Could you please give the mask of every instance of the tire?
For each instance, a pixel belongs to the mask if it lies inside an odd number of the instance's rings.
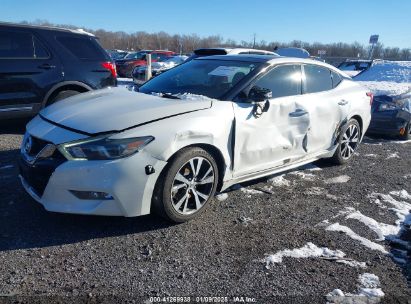
[[[152,205],[154,212],[172,222],[179,223],[188,221],[200,215],[205,210],[215,193],[218,181],[218,167],[215,160],[212,155],[205,150],[198,147],[191,147],[183,149],[175,155],[160,176],[156,184],[154,191]]]
[[[342,165],[346,163],[353,157],[354,153],[358,147],[360,142],[361,136],[361,129],[359,124],[357,120],[351,119],[342,129],[340,134],[338,138],[338,146],[334,154],[330,160],[334,163],[338,165]]]
[[[399,137],[401,138],[399,139],[406,140],[411,140],[411,121],[405,128],[405,133]]]
[[[60,92],[50,100],[48,101],[47,105],[49,105],[63,99],[76,95],[82,93],[74,90],[65,90]]]

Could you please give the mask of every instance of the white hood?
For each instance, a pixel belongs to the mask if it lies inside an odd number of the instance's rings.
[[[182,100],[165,98],[129,91],[124,88],[108,88],[77,95],[58,102],[42,110],[39,115],[50,121],[72,129],[91,134],[114,131],[120,131],[135,126],[153,121],[188,112],[210,108],[212,104],[211,99],[186,99]]]

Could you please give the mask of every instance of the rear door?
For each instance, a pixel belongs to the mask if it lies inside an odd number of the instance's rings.
[[[64,81],[78,81],[86,84],[95,89],[99,89],[108,86],[112,86],[116,84],[116,78],[113,71],[112,72],[103,65],[113,61],[99,44],[96,38],[92,36],[60,32],[56,34],[55,39],[59,47],[59,54],[62,58],[64,73]]]
[[[54,56],[46,46],[39,36],[27,29],[10,29],[0,27],[0,111],[4,112],[13,111],[30,111],[36,106],[38,107],[42,102],[48,90],[62,79],[62,73],[59,59]]]
[[[349,99],[345,98],[345,93],[336,88],[341,81],[341,77],[336,73],[325,67],[319,65],[307,64],[303,66],[303,94],[298,99],[298,103],[308,114],[310,118],[310,125],[307,137],[307,153],[317,153],[328,149],[333,146],[340,127],[344,122],[348,114],[350,105]]]
[[[269,100],[270,105],[267,111],[259,117],[252,115],[255,104],[247,100],[233,103],[236,123],[235,130],[234,169],[235,177],[268,170],[289,163],[306,156],[305,145],[307,133],[310,125],[310,117],[298,104],[301,94],[301,66],[294,64],[276,66],[251,85],[272,90],[273,98]]]

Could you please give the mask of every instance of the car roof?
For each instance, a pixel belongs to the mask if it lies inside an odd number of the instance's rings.
[[[54,31],[58,31],[71,33],[95,37],[95,35],[86,31],[82,29],[71,29],[58,27],[50,26],[36,25],[20,24],[4,22],[0,22],[0,26],[4,26],[14,28],[21,28],[36,29]]]
[[[193,60],[217,60],[232,61],[253,62],[267,62],[274,58],[280,57],[277,55],[264,55],[244,54],[240,54],[238,55],[215,55],[196,58]]]
[[[201,48],[194,50],[194,54],[199,55],[207,55],[213,52],[213,51],[217,53],[216,55],[237,54],[241,53],[242,52],[259,52],[261,53],[274,55],[275,53],[270,51],[257,49],[241,48],[227,48],[217,47],[215,48]]]
[[[262,63],[267,63],[271,65],[286,63],[311,64],[325,67],[347,78],[351,78],[345,73],[333,66],[329,64],[315,60],[302,58],[292,57],[285,57],[277,55],[265,55],[243,54],[238,55],[216,55],[204,57],[195,58],[194,60],[210,60],[233,61],[247,62]]]

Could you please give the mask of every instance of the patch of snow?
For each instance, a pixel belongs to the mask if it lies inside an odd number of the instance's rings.
[[[263,194],[263,192],[255,189],[247,188],[240,188],[240,191],[247,194]]]
[[[298,168],[300,170],[318,171],[322,171],[322,168],[319,167],[311,163],[310,164],[304,165]]]
[[[383,81],[401,83],[411,83],[411,61],[397,61],[379,60],[375,60],[369,69],[359,75],[354,79],[357,81],[376,81],[381,82]]]
[[[290,181],[284,178],[284,175],[280,175],[269,179],[268,181],[272,183],[274,186],[279,187],[287,187],[291,185]]]
[[[390,194],[394,196],[396,196],[402,199],[409,200],[411,200],[411,194],[410,194],[405,190],[401,190],[399,191],[391,191]]]
[[[359,275],[358,280],[359,284],[357,287],[357,293],[345,293],[339,289],[335,289],[331,292],[326,295],[327,303],[342,304],[375,304],[380,302],[385,295],[380,286],[380,282],[378,276],[368,273],[363,274]]]
[[[375,154],[366,154],[363,156],[368,157],[379,157]]]
[[[409,211],[411,210],[411,203],[410,203],[403,201],[398,201],[388,194],[372,193],[369,197],[374,198],[381,200],[385,203],[389,204],[394,207],[388,209],[396,213],[398,220],[396,221],[396,225],[400,226],[402,222],[406,223],[410,220],[411,216]],[[404,190],[403,189],[404,192],[401,191],[402,195],[408,195],[408,193]]]
[[[283,250],[271,255],[267,255],[264,261],[266,264],[266,268],[268,268],[272,265],[282,263],[284,257],[288,257],[300,259],[303,258],[323,258],[327,259],[334,260],[339,263],[342,263],[349,266],[353,267],[357,267],[366,268],[366,264],[361,262],[345,259],[345,253],[339,250],[332,250],[326,247],[319,247],[314,244],[310,242],[304,246],[300,248],[292,249],[293,250],[287,249]]]
[[[184,93],[182,94],[174,94],[180,99],[184,100],[205,101],[211,101],[216,100],[203,95],[199,95],[190,93]]]
[[[411,90],[411,83],[400,83],[385,81],[357,81],[357,82],[365,87],[369,90],[376,96],[386,95],[391,96],[396,96],[407,93],[407,92]]]
[[[411,143],[411,140],[391,140],[387,142],[390,142],[388,143],[402,144],[406,144]]]
[[[374,219],[364,215],[359,211],[355,210],[357,211],[351,213],[346,216],[346,219],[353,219],[357,220],[361,222],[367,226],[378,235],[377,241],[381,241],[385,240],[386,236],[392,235],[396,235],[400,232],[400,227],[383,223],[379,223]]]
[[[351,267],[358,268],[363,268],[363,269],[367,268],[367,266],[365,262],[359,262],[354,260],[350,260],[340,259],[341,260],[336,260],[337,263],[339,263],[347,265]]]
[[[300,177],[302,179],[308,180],[311,181],[315,179],[316,177],[315,175],[311,173],[307,173],[300,171],[292,171],[294,172],[290,172],[290,174]]]
[[[218,201],[223,201],[227,199],[228,198],[228,194],[226,193],[221,193],[219,194],[218,194],[215,196]]]
[[[322,195],[327,193],[327,190],[323,188],[319,187],[312,187],[308,189],[305,192],[306,194],[311,195]]]
[[[391,153],[393,154],[388,155],[386,159],[399,158],[401,157],[399,156],[398,152],[394,152],[396,153]]]
[[[373,274],[368,273],[364,273],[359,276],[359,279],[358,279],[362,287],[367,288],[375,288],[380,286],[380,284],[379,277]]]
[[[324,182],[327,184],[333,184],[344,183],[348,182],[351,178],[349,176],[345,175],[341,175],[333,178],[327,179]]]
[[[338,200],[338,197],[334,195],[327,193],[329,192],[325,189],[320,187],[312,187],[304,191],[308,195],[318,195],[316,196],[324,195],[329,199],[336,200],[334,201]]]
[[[405,177],[403,178],[407,179],[411,179],[411,174],[407,174],[403,176]]]
[[[378,244],[367,239],[359,235],[353,231],[348,227],[343,225],[338,224],[340,223],[335,223],[325,228],[328,231],[333,231],[340,232],[344,233],[351,238],[358,241],[364,246],[370,249],[379,251],[383,253],[388,253],[382,245]]]

